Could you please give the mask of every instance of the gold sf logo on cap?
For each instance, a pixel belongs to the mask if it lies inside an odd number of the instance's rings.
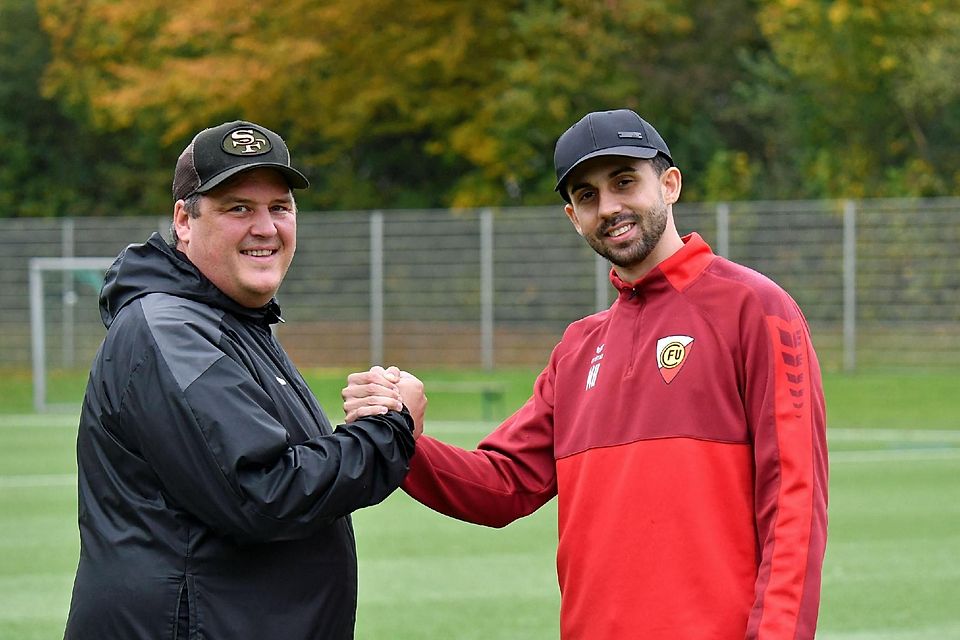
[[[264,154],[270,151],[272,147],[268,139],[252,128],[242,128],[231,131],[224,139],[222,145],[222,149],[229,154],[241,156],[256,155]]]

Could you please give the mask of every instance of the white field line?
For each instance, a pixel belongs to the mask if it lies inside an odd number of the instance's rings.
[[[43,414],[0,414],[0,428],[62,428],[71,427],[75,429],[79,422],[79,418],[78,414],[72,413],[56,413],[52,412]]]
[[[960,444],[960,429],[914,429],[870,428],[835,428],[831,430],[828,426],[827,433],[828,440],[845,441],[918,442],[947,442]]]
[[[882,449],[835,451],[830,453],[830,463],[862,463],[928,461],[960,459],[960,430],[862,429],[838,429],[828,430],[828,440],[838,442],[853,442],[902,443],[910,446],[886,447]],[[0,489],[20,489],[71,486],[75,486],[77,481],[76,474],[22,474],[18,475],[0,475]],[[494,423],[443,422],[432,425],[437,435],[474,432],[478,429],[495,427]],[[11,421],[0,420],[0,426],[12,426],[15,416],[4,416]],[[34,416],[20,416],[20,418],[28,417],[37,425],[44,424]],[[930,446],[916,446],[925,444]]]
[[[878,449],[830,451],[830,463],[861,463],[927,461],[960,459],[960,430],[913,429],[887,429],[852,428],[827,430],[828,442],[865,443],[873,443],[885,446]]]
[[[77,474],[50,474],[46,475],[34,474],[25,474],[23,475],[0,475],[0,489],[16,489],[73,486],[77,486]]]
[[[960,624],[949,622],[942,626],[936,626],[906,629],[890,630],[886,629],[864,630],[840,631],[818,630],[817,640],[944,640],[950,638],[960,638]]]
[[[908,449],[891,449],[868,451],[844,451],[829,453],[829,463],[861,463],[894,462],[930,461],[945,460],[960,460],[960,448],[935,448],[925,449],[912,448]]]

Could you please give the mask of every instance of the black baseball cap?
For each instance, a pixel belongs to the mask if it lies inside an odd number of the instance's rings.
[[[557,179],[555,189],[567,200],[564,185],[566,177],[576,166],[589,159],[602,156],[623,156],[635,158],[650,159],[662,153],[673,164],[670,151],[660,134],[634,111],[626,109],[591,112],[569,128],[559,138],[556,144],[554,160]]]
[[[205,129],[198,133],[180,155],[176,167],[172,189],[174,200],[181,200],[194,193],[205,193],[237,174],[251,169],[264,167],[276,169],[283,175],[291,188],[300,189],[309,187],[308,178],[291,166],[289,150],[281,137],[269,129],[247,121],[234,121]]]

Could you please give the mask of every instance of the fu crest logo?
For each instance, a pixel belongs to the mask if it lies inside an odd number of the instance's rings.
[[[222,149],[227,153],[240,156],[261,155],[270,151],[272,147],[270,141],[256,130],[251,128],[238,128],[230,132],[224,139],[222,143]]]
[[[674,335],[657,339],[657,365],[660,373],[665,383],[670,384],[682,368],[691,350],[694,338],[689,336],[681,335]]]
[[[596,349],[596,354],[592,359],[590,368],[587,375],[585,390],[591,390],[596,384],[600,366],[603,358],[603,351],[606,344],[601,344]]]

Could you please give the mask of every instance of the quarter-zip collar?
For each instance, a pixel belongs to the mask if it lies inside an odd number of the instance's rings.
[[[698,233],[694,232],[682,237],[683,247],[657,265],[641,278],[633,282],[628,282],[619,277],[615,269],[611,269],[610,280],[619,293],[620,298],[633,298],[644,292],[650,293],[652,289],[658,289],[664,286],[669,286],[679,291],[683,290],[703,272],[716,256],[708,245]]]

